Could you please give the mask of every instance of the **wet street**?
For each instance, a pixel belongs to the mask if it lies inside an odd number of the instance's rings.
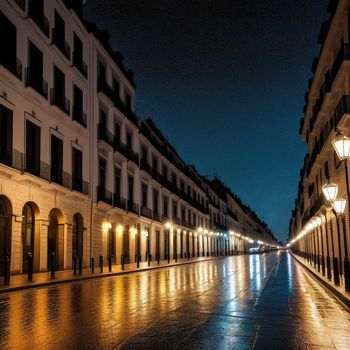
[[[350,313],[311,278],[299,264],[287,253],[273,253],[266,255],[238,256],[149,271],[6,294],[0,296],[0,349],[165,349],[169,348],[194,349],[350,349]]]

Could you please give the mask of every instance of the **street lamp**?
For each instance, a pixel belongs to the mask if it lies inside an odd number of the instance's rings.
[[[350,202],[350,196],[349,181],[347,160],[349,159],[350,155],[350,138],[346,136],[339,130],[337,130],[336,138],[332,141],[332,145],[340,160],[344,163],[347,197],[348,202]],[[343,220],[344,250],[344,267],[345,289],[350,291],[350,267],[349,263],[348,254],[347,240],[345,226],[345,215]],[[349,228],[348,232],[350,233],[350,207],[348,204],[348,214]],[[344,209],[345,211],[345,204]]]
[[[332,202],[332,205],[333,209],[342,221],[343,230],[344,250],[344,273],[345,289],[350,292],[350,268],[348,256],[347,241],[346,236],[345,219],[345,215],[344,215],[346,204],[346,200],[341,198]],[[341,246],[339,228],[339,224],[337,220],[339,250],[340,264],[341,262]],[[342,274],[342,270],[340,267],[340,274]]]
[[[332,145],[338,156],[340,160],[346,160],[349,158],[350,154],[350,138],[345,136],[342,132],[341,130],[337,130],[337,133],[335,138],[332,142],[331,140]]]
[[[335,200],[338,192],[338,185],[334,183],[330,183],[330,181],[328,181],[322,188],[322,190],[327,201],[331,201]]]

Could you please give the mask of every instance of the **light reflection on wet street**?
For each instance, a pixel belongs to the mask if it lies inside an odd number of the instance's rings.
[[[110,349],[117,348],[138,349],[167,348],[214,349],[350,349],[350,314],[307,274],[288,253],[272,253],[268,255],[237,256],[149,271],[12,293],[0,296],[0,349]]]

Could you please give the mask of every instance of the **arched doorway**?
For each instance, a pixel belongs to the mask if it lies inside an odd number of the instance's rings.
[[[39,268],[39,243],[37,235],[38,235],[38,231],[35,223],[38,213],[38,208],[34,203],[28,202],[24,206],[22,212],[22,267],[22,272],[24,273],[28,272],[28,255],[32,253],[33,259],[33,267],[36,272]]]
[[[4,266],[3,261],[4,263],[6,256],[11,256],[11,245],[12,223],[12,206],[9,200],[6,196],[0,195],[0,263],[1,261],[0,268],[0,276],[4,276]]]
[[[80,213],[76,213],[73,217],[73,226],[72,247],[72,253],[73,257],[75,256],[79,259],[83,259],[83,234],[84,230],[83,223],[83,219]]]
[[[64,240],[64,229],[63,216],[61,212],[57,209],[52,209],[49,215],[48,238],[48,269],[51,270],[51,256],[54,255],[55,270],[63,270],[63,262]]]

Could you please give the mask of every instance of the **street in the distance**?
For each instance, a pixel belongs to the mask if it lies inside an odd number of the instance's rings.
[[[138,273],[36,289],[2,295],[0,299],[0,326],[1,330],[0,349],[105,349],[124,348],[131,349],[166,348],[253,349],[350,349],[350,313],[332,297],[286,252],[275,253],[221,258],[208,261]]]

